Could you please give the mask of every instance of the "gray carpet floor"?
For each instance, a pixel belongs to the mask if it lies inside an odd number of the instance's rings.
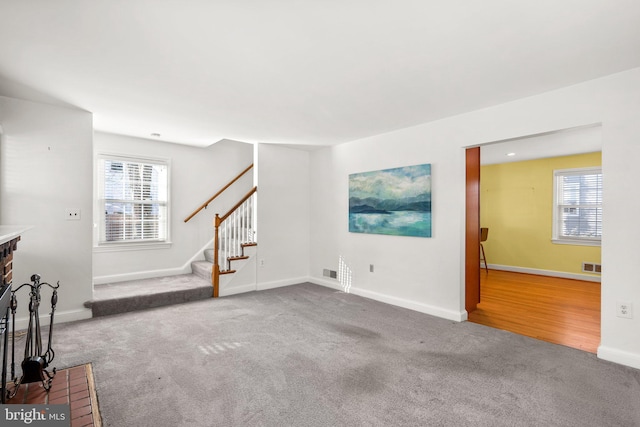
[[[101,412],[105,426],[480,426],[640,426],[640,371],[597,359],[595,355],[471,323],[457,323],[310,284],[301,285],[127,313],[55,326],[54,335],[55,360],[52,365],[60,368],[92,362]]]

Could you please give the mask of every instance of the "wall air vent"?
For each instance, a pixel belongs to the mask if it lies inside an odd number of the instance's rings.
[[[333,278],[337,278],[337,272],[333,270],[325,269],[323,269],[323,276]]]
[[[582,265],[582,271],[587,273],[600,274],[601,274],[601,264],[591,263],[587,262],[583,262]]]

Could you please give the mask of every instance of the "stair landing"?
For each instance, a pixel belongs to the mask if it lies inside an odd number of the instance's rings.
[[[170,305],[212,298],[212,286],[210,280],[206,280],[194,274],[185,274],[173,276],[136,280],[124,282],[94,285],[93,300],[84,305],[92,309],[93,317],[97,317]]]

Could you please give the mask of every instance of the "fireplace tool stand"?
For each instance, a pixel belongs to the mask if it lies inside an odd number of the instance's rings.
[[[59,282],[55,285],[40,281],[40,276],[34,273],[31,277],[32,284],[25,283],[12,292],[10,305],[13,321],[11,375],[15,385],[13,390],[9,394],[9,400],[15,396],[21,384],[36,382],[41,382],[45,390],[49,391],[53,379],[56,373],[55,367],[50,374],[46,369],[56,356],[52,348],[52,333],[55,309],[57,302],[57,290],[59,286]],[[22,377],[18,381],[15,372],[15,316],[17,305],[16,292],[25,287],[30,287],[29,311],[30,315],[26,338],[24,357],[22,364]],[[40,289],[44,284],[54,290],[51,299],[51,308],[47,350],[42,354],[42,343],[40,321],[38,312],[41,298]]]

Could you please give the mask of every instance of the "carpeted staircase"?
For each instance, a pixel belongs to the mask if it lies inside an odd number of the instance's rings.
[[[247,251],[247,248],[252,248],[258,245],[254,242],[240,243],[241,253],[237,256],[228,258],[226,265],[221,264],[220,269],[221,269],[220,274],[225,275],[234,273],[242,266],[241,262],[250,258],[250,256]],[[191,263],[192,273],[206,280],[211,280],[213,265],[214,252],[213,249],[206,249],[204,253],[205,260],[195,261]]]
[[[206,249],[204,253],[204,260],[195,261],[191,263],[192,274],[138,280],[98,285],[94,285],[93,300],[85,303],[85,306],[92,309],[92,316],[97,317],[158,307],[212,298],[212,287],[213,249]],[[245,247],[255,247],[256,243],[242,244],[242,255],[231,259],[228,264],[233,264],[232,268],[240,267],[240,262],[249,258],[245,253]],[[237,271],[227,266],[221,274],[226,276]]]
[[[195,261],[191,263],[192,272],[203,279],[211,282],[212,271],[213,265],[213,249],[208,249],[204,251],[205,260]]]

